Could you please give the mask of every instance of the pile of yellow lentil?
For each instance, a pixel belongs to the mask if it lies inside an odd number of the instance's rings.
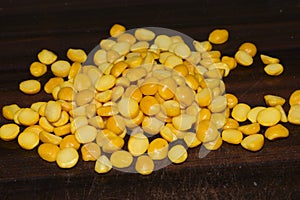
[[[282,107],[286,100],[280,96],[264,95],[266,106],[251,107],[245,103],[241,103],[234,94],[225,93],[225,85],[222,78],[228,76],[231,70],[239,66],[251,66],[257,51],[256,46],[249,42],[243,43],[233,57],[221,55],[220,51],[212,49],[212,45],[224,44],[230,36],[226,29],[216,29],[210,33],[207,41],[193,41],[192,46],[185,43],[180,35],[157,34],[148,28],[138,28],[132,33],[127,32],[124,26],[115,23],[110,30],[111,38],[101,40],[98,48],[92,56],[93,64],[84,64],[89,56],[81,49],[68,49],[67,54],[68,60],[59,60],[54,52],[44,49],[38,53],[37,60],[30,65],[30,74],[34,77],[41,77],[47,73],[49,66],[53,75],[43,87],[45,92],[52,95],[53,101],[31,103],[31,107],[21,108],[15,104],[7,105],[2,108],[3,117],[13,122],[0,126],[0,138],[8,142],[17,138],[20,146],[27,150],[38,148],[38,154],[43,160],[56,163],[60,168],[72,168],[77,164],[80,154],[83,161],[95,161],[95,172],[100,173],[108,173],[112,168],[147,175],[169,163],[183,163],[188,157],[187,149],[196,147],[202,144],[207,150],[216,150],[220,148],[223,141],[232,144],[240,144],[244,148],[251,151],[258,151],[264,146],[264,138],[271,140],[288,137],[290,131],[282,125],[287,122],[300,125],[300,90],[293,91],[289,99],[290,108],[287,115]],[[284,70],[279,59],[266,55],[260,55],[266,74],[273,76],[279,76]],[[20,83],[19,88],[23,93],[32,95],[41,91],[42,87],[39,81],[32,79]],[[262,126],[267,128],[265,132],[260,131]]]

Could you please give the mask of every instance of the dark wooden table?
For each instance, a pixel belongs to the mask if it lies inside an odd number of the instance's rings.
[[[128,29],[137,27],[154,26],[163,27],[177,30],[199,40],[205,40],[209,32],[215,28],[227,28],[230,32],[230,39],[225,45],[215,45],[214,48],[222,51],[224,55],[232,55],[243,41],[253,41],[257,46],[259,52],[252,67],[238,67],[225,79],[227,92],[235,93],[241,102],[246,102],[253,106],[264,105],[263,94],[274,94],[288,98],[292,91],[300,88],[300,4],[299,0],[289,1],[270,0],[234,1],[223,1],[219,0],[209,1],[176,1],[157,0],[147,1],[108,1],[87,0],[83,1],[33,0],[24,1],[18,0],[4,1],[0,2],[0,107],[14,102],[24,107],[37,100],[48,100],[49,96],[42,93],[30,97],[18,92],[18,82],[30,77],[28,66],[37,59],[36,54],[43,48],[54,50],[63,60],[68,47],[83,48],[88,52],[102,39],[108,37],[108,30],[115,23],[124,24]],[[171,165],[148,176],[120,172],[114,170],[102,176],[94,172],[92,163],[80,161],[75,168],[68,170],[59,169],[55,163],[49,164],[39,158],[36,151],[27,151],[20,149],[16,141],[8,142],[0,141],[0,199],[165,199],[300,199],[300,126],[286,124],[290,131],[289,138],[272,142],[266,141],[263,149],[255,153],[247,151],[238,146],[225,144],[218,150],[210,153],[202,159],[198,158],[199,148],[190,150],[187,161],[179,165]],[[280,77],[269,77],[263,71],[263,65],[258,57],[261,52],[280,58],[285,70]],[[4,118],[0,117],[0,125],[7,122]],[[285,104],[286,111],[290,108]]]

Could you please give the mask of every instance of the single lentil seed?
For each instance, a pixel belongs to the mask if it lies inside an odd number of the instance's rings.
[[[147,155],[143,155],[138,157],[135,165],[135,168],[137,172],[143,175],[148,175],[152,173],[154,169],[154,163],[152,159],[148,156]]]
[[[53,52],[46,49],[43,49],[42,51],[38,53],[38,58],[41,63],[48,65],[52,64],[57,59],[57,55],[53,53]]]
[[[232,112],[231,114],[233,118],[239,122],[243,122],[247,120],[247,116],[250,110],[251,110],[250,106],[244,103],[238,103],[237,105],[233,107]]]
[[[57,152],[56,161],[57,165],[61,168],[70,168],[74,167],[77,163],[79,159],[79,156],[77,150],[71,147],[65,147],[67,148],[60,149],[58,153]]]
[[[20,131],[20,127],[18,125],[11,123],[7,124],[5,124],[1,126],[0,131],[0,138],[5,141],[10,141],[15,139],[18,135]]]
[[[112,168],[112,165],[110,161],[107,157],[108,156],[102,155],[96,160],[94,170],[98,173],[105,173],[109,172]]]
[[[41,83],[40,82],[36,80],[30,79],[31,80],[22,81],[19,85],[19,89],[26,94],[36,94],[40,91],[41,87]]]
[[[264,143],[264,136],[261,134],[252,134],[254,135],[250,135],[244,138],[241,143],[242,147],[248,150],[253,151],[258,151],[263,147]]]
[[[56,160],[56,158],[60,149],[59,148],[57,145],[50,143],[45,143],[41,144],[38,148],[38,153],[41,158],[46,161],[51,162],[55,162]]]
[[[23,132],[19,134],[18,139],[18,143],[23,149],[30,150],[34,149],[39,143],[39,137],[36,133],[28,131],[23,131]]]
[[[283,73],[284,69],[284,68],[281,64],[277,63],[272,63],[274,64],[269,64],[264,67],[264,70],[268,75],[273,76],[277,76]]]
[[[300,90],[296,90],[290,95],[289,100],[289,102],[290,106],[297,105],[295,104],[300,104]]]
[[[30,66],[30,74],[34,76],[35,77],[40,77],[44,75],[47,71],[47,66],[45,64],[38,62],[33,62]]]
[[[300,104],[294,104],[296,105],[292,105],[289,110],[288,115],[288,121],[293,124],[300,125]]]
[[[169,158],[171,162],[176,163],[176,164],[184,162],[187,158],[188,155],[186,150],[184,146],[179,144],[177,145],[176,145],[170,148],[170,149],[168,153],[168,158]]]
[[[110,161],[112,165],[113,166],[119,168],[125,168],[130,166],[133,161],[133,159],[132,155],[128,152],[124,150],[118,150],[120,151],[116,151],[111,154]]]
[[[269,107],[260,111],[257,115],[257,122],[262,125],[265,126],[272,126],[276,124],[280,121],[281,117],[281,113],[275,108],[273,107]]]
[[[243,136],[242,132],[238,130],[234,129],[226,129],[222,131],[222,139],[226,142],[232,144],[238,144],[242,142]]]
[[[214,44],[221,44],[225,43],[228,39],[229,35],[228,31],[225,29],[216,29],[214,30],[210,33],[208,38],[209,42],[213,43]]]
[[[276,125],[269,127],[268,128],[265,132],[264,134],[266,138],[270,140],[274,140],[280,138],[284,138],[289,136],[289,130],[287,128],[280,124],[276,124]]]
[[[242,50],[246,52],[252,57],[253,57],[255,56],[257,52],[257,48],[256,48],[255,44],[254,44],[250,42],[246,42],[242,44],[241,44],[239,48],[239,50]]]
[[[237,63],[243,66],[250,66],[253,62],[253,58],[246,52],[242,50],[238,50],[235,55],[235,60],[236,58]]]

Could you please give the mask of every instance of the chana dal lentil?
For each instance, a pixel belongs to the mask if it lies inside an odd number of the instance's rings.
[[[94,54],[87,55],[83,49],[69,48],[66,54],[69,60],[57,60],[58,56],[52,51],[44,49],[37,54],[37,60],[30,65],[30,74],[35,77],[40,77],[46,74],[49,65],[53,75],[44,86],[44,92],[52,95],[53,99],[46,102],[36,102],[27,108],[21,108],[15,104],[7,105],[2,108],[2,113],[5,118],[14,122],[0,126],[0,139],[7,141],[17,138],[20,146],[28,151],[38,146],[38,154],[43,160],[56,163],[60,168],[73,168],[79,160],[79,150],[84,161],[94,161],[96,173],[107,173],[114,167],[118,169],[147,175],[164,166],[155,166],[161,161],[167,160],[177,164],[184,162],[188,156],[187,148],[194,148],[202,144],[208,150],[218,150],[224,142],[240,146],[250,151],[260,151],[264,144],[264,138],[271,140],[288,137],[290,131],[279,122],[287,122],[300,125],[300,93],[298,89],[291,94],[289,101],[291,107],[287,116],[283,106],[285,99],[275,95],[264,95],[266,106],[252,107],[245,103],[240,103],[237,97],[231,93],[225,94],[225,85],[222,78],[228,76],[238,65],[249,66],[253,64],[253,57],[258,53],[255,43],[247,42],[241,44],[234,56],[222,56],[221,52],[213,49],[213,45],[223,44],[229,39],[229,32],[225,29],[214,29],[206,41],[193,40],[189,46],[181,35],[157,34],[153,29],[139,28],[128,33],[123,25],[114,24],[109,31],[111,38],[101,40]],[[265,65],[264,70],[270,76],[279,76],[285,70],[278,59],[261,53],[260,58]],[[41,83],[31,78],[20,83],[20,90],[26,94],[36,94],[41,90]],[[261,132],[261,127],[268,128],[263,135]],[[93,64],[85,64],[91,58]],[[244,126],[239,123],[248,122]],[[20,131],[23,126],[28,127]]]

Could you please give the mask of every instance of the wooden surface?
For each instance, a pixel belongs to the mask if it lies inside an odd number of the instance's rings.
[[[83,48],[88,52],[102,39],[108,37],[108,29],[115,23],[121,23],[130,28],[153,26],[163,27],[177,30],[199,40],[205,40],[213,28],[227,28],[230,32],[230,39],[226,44],[213,47],[222,51],[224,55],[233,55],[242,42],[251,41],[256,44],[260,53],[264,53],[280,58],[285,70],[280,77],[270,77],[263,73],[263,65],[257,55],[253,67],[238,67],[225,79],[227,92],[231,92],[237,95],[241,102],[246,102],[253,106],[263,104],[263,94],[275,94],[288,98],[292,91],[300,88],[300,19],[300,1],[259,0],[245,1],[223,1],[219,0],[209,1],[168,1],[164,0],[142,1],[101,1],[92,0],[80,1],[36,0],[0,1],[0,106],[17,102],[21,106],[29,106],[33,101],[46,100],[50,97],[42,93],[34,96],[26,96],[18,91],[18,82],[30,77],[28,70],[29,65],[37,59],[36,54],[44,47],[56,52],[63,60],[68,47]],[[190,150],[187,161],[179,165],[171,165],[148,176],[120,172],[115,170],[105,175],[96,174],[93,170],[93,163],[80,161],[75,168],[68,170],[59,169],[55,163],[50,164],[43,161],[38,157],[36,150],[26,151],[19,148],[16,142],[0,142],[0,199],[170,199],[300,199],[300,126],[286,124],[290,131],[290,136],[286,139],[271,142],[267,141],[261,151],[254,153],[245,150],[238,146],[225,144],[218,150],[210,153],[202,159],[198,158],[199,148]],[[7,122],[2,116],[0,120],[1,125]],[[285,104],[286,111],[290,108]]]

